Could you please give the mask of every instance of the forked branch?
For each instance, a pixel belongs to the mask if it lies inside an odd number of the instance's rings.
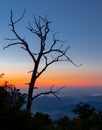
[[[61,99],[58,97],[58,95],[61,91],[61,90],[65,88],[66,87],[62,87],[55,90],[53,90],[54,86],[51,86],[49,91],[43,92],[40,93],[34,96],[33,99],[34,101],[34,99],[43,95],[47,95],[51,94],[54,95],[57,99]]]
[[[9,25],[11,26],[12,30],[11,30],[15,36],[17,38],[5,38],[6,40],[13,41],[15,40],[16,42],[8,44],[8,45],[3,48],[4,49],[5,49],[12,46],[17,45],[21,45],[21,48],[28,52],[35,64],[36,61],[36,58],[35,57],[31,51],[29,47],[29,45],[25,40],[25,38],[23,38],[19,35],[15,29],[15,24],[19,22],[24,16],[25,12],[25,9],[21,17],[19,18],[15,21],[13,19],[13,14],[11,9],[10,23],[11,22]]]

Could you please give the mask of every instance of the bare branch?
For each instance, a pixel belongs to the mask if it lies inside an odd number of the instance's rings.
[[[22,43],[18,42],[20,43],[13,43],[9,44],[2,49],[4,50],[9,47],[11,46],[18,45],[18,44],[22,45]]]
[[[32,70],[30,71],[28,71],[28,73],[32,73],[34,71]]]
[[[72,60],[67,56],[66,57],[68,60],[67,61],[71,62],[74,66],[79,67],[83,65],[81,64],[78,65],[73,62],[73,60]]]
[[[46,37],[49,31],[50,31],[49,24],[52,23],[45,18],[42,18],[40,15],[38,21],[35,16],[33,16],[34,20],[33,24],[34,23],[36,25],[36,29],[34,28],[33,27],[29,21],[29,26],[27,28],[29,31],[35,34],[41,39],[43,44],[44,44],[44,42],[46,39]]]
[[[12,23],[14,24],[19,23],[17,22],[21,21],[21,19],[23,19],[25,12],[25,8],[21,16],[21,17],[14,22]],[[11,16],[13,16],[12,9],[11,11]]]
[[[60,51],[63,46],[63,44],[61,44],[59,48]]]
[[[15,30],[15,23],[18,23],[17,22],[18,21],[19,22],[23,17],[22,15],[19,19],[19,20],[16,21],[16,22],[14,22],[13,19],[12,11],[11,9],[11,14],[10,18],[11,24],[10,25],[12,28],[12,32],[15,34],[16,38],[22,42],[22,44],[26,44],[25,45],[27,44],[25,40],[23,39],[25,38],[21,38],[17,33]]]
[[[57,99],[61,99],[58,97],[58,95],[62,89],[66,88],[64,87],[62,87],[55,90],[53,90],[54,86],[51,86],[49,91],[43,92],[40,93],[34,96],[33,99],[34,101],[34,99],[43,95],[47,95],[51,94],[54,95]]]
[[[11,41],[18,40],[18,38],[5,38],[5,40],[10,40]]]
[[[29,48],[29,46],[27,42],[26,42],[24,38],[21,38],[20,34],[19,36],[15,29],[15,24],[19,22],[24,16],[25,12],[25,9],[22,15],[19,19],[14,22],[13,19],[13,14],[11,9],[11,13],[10,20],[11,24],[10,25],[12,29],[12,31],[16,37],[17,38],[12,39],[8,38],[5,39],[8,40],[12,40],[10,41],[14,40],[18,40],[19,42],[12,43],[4,47],[4,49],[5,49],[11,46],[19,44],[23,46],[21,48],[28,52],[35,64],[36,60],[36,58],[35,57]]]
[[[2,77],[6,74],[2,73],[0,74],[0,78],[4,78]]]
[[[57,52],[58,53],[60,54],[58,56],[54,58],[54,56],[52,60],[48,62],[48,57],[47,56],[43,54],[43,56],[45,59],[45,65],[41,71],[39,73],[38,71],[37,78],[50,66],[50,65],[56,62],[61,62],[66,61],[70,62],[75,66],[80,67],[81,65],[82,64],[78,65],[73,62],[74,61],[70,59],[66,54],[66,53],[69,48],[68,46],[64,51],[62,51],[58,49],[54,49],[54,50],[48,52],[51,53],[53,51]],[[65,56],[65,60],[64,58]]]
[[[26,27],[31,33],[35,34],[39,37],[40,37],[39,32],[39,31],[33,28],[30,22],[29,21],[29,26],[26,26]]]

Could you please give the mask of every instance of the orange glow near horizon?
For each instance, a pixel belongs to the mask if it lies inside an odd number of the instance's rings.
[[[49,87],[53,85],[57,87],[58,86],[67,86],[65,87],[70,86],[80,86],[78,87],[83,86],[81,87],[88,86],[102,86],[102,83],[100,83],[96,81],[92,82],[87,80],[84,80],[80,78],[81,79],[76,78],[78,79],[69,79],[71,80],[64,79],[64,80],[56,78],[56,79],[49,78],[47,79],[43,79],[42,77],[42,79],[37,82],[36,81],[36,86],[43,87],[48,87],[49,85]],[[9,82],[7,83],[13,84],[13,85],[22,87],[27,86],[27,85],[29,82],[30,81],[26,82],[23,81],[25,81],[24,78],[19,78],[13,79],[15,78],[11,79],[11,78],[7,80]],[[2,84],[6,81],[4,80],[2,80],[1,79],[0,84]]]
[[[41,75],[42,76],[38,78],[35,85],[39,87],[49,87],[53,85],[57,87],[58,86],[76,86],[80,87],[83,86],[81,87],[88,86],[102,86],[102,78],[101,80],[102,74],[98,72],[100,71],[97,71],[89,69],[86,70],[82,68],[74,68],[74,67],[72,68],[65,66],[64,69],[58,66],[55,67],[51,69],[47,69],[49,70],[45,72]],[[23,87],[27,86],[26,84],[30,82],[30,78],[31,74],[29,74],[25,71],[26,69],[24,70],[13,70],[13,72],[11,71],[7,73],[4,77],[0,79],[0,84],[3,84],[5,80],[9,82],[8,83],[12,84],[16,86],[20,86]]]
[[[56,86],[80,86],[78,87],[83,86],[83,87],[86,86],[102,86],[102,82],[101,78],[98,77],[101,77],[95,74],[96,75],[94,75],[90,73],[86,74],[88,73],[80,74],[82,73],[68,73],[70,74],[66,73],[60,73],[62,74],[51,72],[53,73],[48,74],[48,73],[43,74],[42,76],[37,79],[36,86],[42,87],[46,87],[49,86],[49,87],[53,85]],[[16,86],[20,86],[24,87],[25,85],[28,86],[25,84],[29,83],[30,79],[30,75],[27,74],[26,76],[24,75],[15,74],[17,75],[15,76],[11,74],[12,75],[6,76],[5,77],[5,78],[0,79],[0,84],[4,83],[5,79],[7,80],[5,81],[9,81],[7,82]]]

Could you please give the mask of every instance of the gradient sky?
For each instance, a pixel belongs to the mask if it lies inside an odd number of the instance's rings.
[[[32,62],[29,56],[24,51],[20,49],[20,46],[13,47],[6,49],[8,50],[3,51],[3,47],[9,43],[8,41],[4,40],[4,37],[9,38],[13,36],[10,30],[11,29],[8,25],[10,22],[10,11],[12,8],[14,15],[15,19],[19,17],[22,13],[25,7],[26,11],[24,18],[17,26],[17,30],[19,34],[24,37],[30,42],[32,47],[36,40],[30,35],[25,27],[31,19],[32,22],[32,15],[39,16],[44,16],[48,15],[48,19],[52,21],[51,27],[56,31],[61,32],[56,36],[63,40],[67,40],[67,44],[71,46],[71,48],[68,53],[71,59],[77,64],[82,64],[82,66],[78,68],[74,66],[69,62],[57,63],[51,66],[37,81],[36,86],[49,86],[53,85],[58,86],[102,86],[102,0],[0,0],[0,73],[5,73],[4,79],[0,79],[0,82],[4,82],[6,79],[9,83],[17,85],[23,85],[29,82],[31,74],[26,73],[32,69]]]

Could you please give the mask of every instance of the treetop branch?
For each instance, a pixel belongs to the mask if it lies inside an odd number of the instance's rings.
[[[25,14],[25,8],[20,18],[13,22],[13,24],[15,24],[19,22],[20,20],[21,22],[21,18],[22,20]],[[13,14],[12,9],[11,11],[11,20],[13,16]]]

